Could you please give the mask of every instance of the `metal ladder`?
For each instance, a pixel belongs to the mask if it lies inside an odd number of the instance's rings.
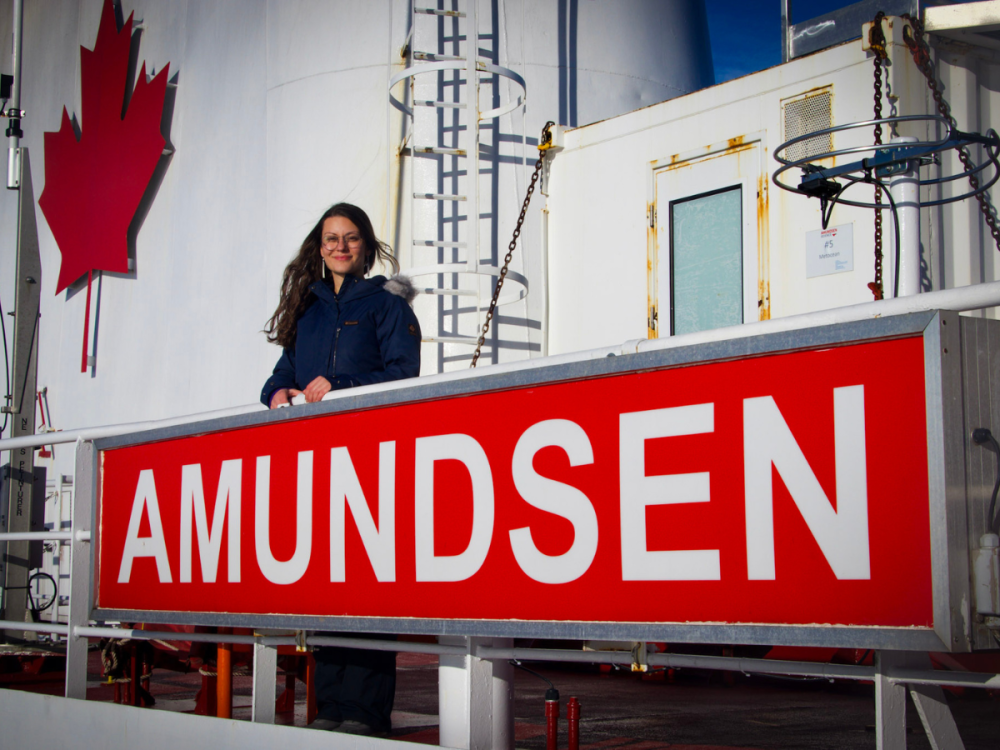
[[[437,7],[428,7],[434,0],[412,0],[411,30],[407,46],[407,67],[389,80],[390,103],[410,118],[402,155],[410,158],[409,181],[412,265],[404,272],[414,280],[418,293],[438,297],[434,330],[425,330],[423,341],[439,344],[438,371],[447,363],[471,358],[500,268],[482,259],[480,197],[480,124],[523,107],[525,86],[523,77],[480,56],[476,0],[437,0]],[[521,88],[517,98],[489,111],[480,110],[480,89],[497,84],[502,76]],[[502,295],[499,304],[513,303],[527,296],[527,279],[519,273],[507,272],[512,291]],[[401,81],[409,87],[409,96],[398,99],[392,92]],[[451,351],[458,349],[461,354],[446,357],[445,346]]]

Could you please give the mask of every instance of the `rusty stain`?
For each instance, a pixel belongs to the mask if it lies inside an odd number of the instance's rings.
[[[696,166],[718,158],[727,156],[752,149],[755,144],[744,142],[745,135],[728,139],[726,148],[722,150],[712,150],[718,147],[711,144],[705,147],[706,155],[702,156],[689,156],[681,161],[679,154],[671,155],[669,164],[662,168],[667,170],[684,169],[691,169]],[[658,160],[651,162],[654,166],[658,164]]]
[[[826,91],[827,90],[832,89],[832,84],[822,84],[824,85],[817,86],[804,92],[789,98],[782,100],[782,104],[789,101],[807,98],[816,92]]]
[[[647,339],[658,339],[658,326],[654,318],[654,311],[657,305],[657,282],[656,275],[658,247],[657,229],[654,222],[649,218],[655,215],[656,202],[647,202],[647,219],[646,224],[647,234]]]
[[[769,215],[768,178],[766,173],[758,176],[757,185],[758,247],[758,320],[769,320],[771,316],[770,311],[771,305],[769,283]]]

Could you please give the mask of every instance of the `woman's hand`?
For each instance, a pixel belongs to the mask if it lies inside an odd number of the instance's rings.
[[[305,388],[303,392],[306,398],[306,403],[312,403],[320,401],[326,393],[332,389],[331,384],[325,377],[318,376]]]
[[[281,406],[290,405],[291,399],[295,396],[300,394],[302,392],[295,389],[285,388],[276,390],[271,399],[270,407],[272,410]]]

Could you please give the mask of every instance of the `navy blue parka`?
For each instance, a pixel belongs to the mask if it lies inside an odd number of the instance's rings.
[[[408,281],[400,277],[389,280],[382,276],[365,279],[349,275],[343,282],[338,295],[326,281],[316,281],[308,288],[315,298],[298,320],[294,347],[285,349],[261,393],[262,404],[269,406],[274,393],[281,388],[305,389],[318,375],[327,378],[333,390],[414,377],[419,374],[421,334],[418,321],[407,300],[410,287]]]

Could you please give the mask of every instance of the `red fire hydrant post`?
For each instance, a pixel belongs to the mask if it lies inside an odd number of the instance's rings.
[[[557,750],[558,742],[558,721],[560,713],[560,700],[558,691],[554,688],[550,688],[546,691],[545,698],[546,730],[546,750]]]
[[[579,731],[580,705],[578,701],[575,697],[571,697],[567,704],[568,734],[568,750],[579,750]]]

